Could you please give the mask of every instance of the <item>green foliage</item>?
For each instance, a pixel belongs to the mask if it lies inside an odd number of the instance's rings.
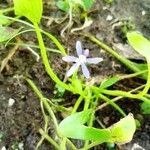
[[[134,65],[140,69],[141,70],[147,70],[148,68],[147,64],[145,64],[133,63],[133,65]]]
[[[64,93],[65,93],[65,89],[57,84],[55,85],[56,93],[56,97],[58,98],[59,96],[59,98],[63,97]]]
[[[1,34],[0,38],[0,42],[4,42],[10,39],[18,33],[20,29],[18,29],[16,30],[9,27],[6,27],[0,26],[0,36]]]
[[[42,4],[42,0],[14,0],[14,4],[15,14],[20,16],[24,16],[29,19],[32,23],[39,23],[42,16],[43,6]]]
[[[64,136],[77,139],[90,140],[101,141],[105,142],[124,143],[130,142],[132,138],[136,128],[135,121],[132,114],[130,114],[116,123],[110,127],[106,129],[97,129],[93,127],[87,127],[82,124],[84,124],[87,122],[88,122],[91,112],[91,110],[88,110],[76,113],[75,113],[64,119],[59,125],[58,129],[60,133]]]
[[[112,77],[108,79],[101,83],[100,88],[101,89],[105,89],[111,86],[120,80],[120,78],[116,76],[115,76],[113,77]]]
[[[94,2],[94,0],[59,0],[56,4],[59,9],[63,11],[68,12],[70,8],[70,6],[71,4],[74,9],[78,9],[80,7],[84,9],[84,11],[85,11],[89,10],[92,6]]]
[[[131,141],[133,137],[133,135],[136,129],[136,126],[135,121],[132,114],[129,114],[129,115],[122,119],[118,122],[113,125],[112,124],[111,131],[111,135],[114,139],[112,140],[116,143],[121,144],[127,143]]]
[[[141,110],[142,114],[146,114],[149,115],[150,113],[150,103],[144,102],[141,104]]]
[[[88,121],[92,112],[92,110],[86,110],[81,112],[75,113],[71,115],[66,118],[59,124],[58,131],[64,136],[76,139],[89,140],[100,140],[102,135],[104,140],[104,137],[108,142],[111,137],[110,136],[110,131],[104,129],[103,131],[105,132],[98,132],[102,130],[100,130],[92,127],[87,127],[82,124],[84,124]]]
[[[0,25],[5,25],[9,23],[10,21],[8,19],[4,18],[4,16],[1,12],[0,15]]]
[[[71,83],[71,87],[75,90],[74,91],[78,93],[82,93],[83,92],[82,81],[81,80],[77,78],[76,73],[73,77],[72,75]]]
[[[147,61],[148,71],[147,81],[145,87],[141,93],[139,93],[138,97],[141,97],[145,95],[149,91],[150,85],[150,54],[149,56],[150,52],[150,41],[144,37],[140,33],[133,31],[135,32],[129,32],[127,35],[128,40],[131,46],[139,53],[145,57]]]
[[[134,31],[135,32],[131,32],[127,33],[127,37],[130,45],[139,53],[145,57],[150,61],[150,41],[148,40],[144,37],[143,36],[143,35],[139,33]]]
[[[95,0],[83,0],[83,3],[86,10],[89,10],[93,5]]]
[[[56,4],[57,7],[61,10],[67,12],[69,11],[69,5],[67,1],[59,0]]]

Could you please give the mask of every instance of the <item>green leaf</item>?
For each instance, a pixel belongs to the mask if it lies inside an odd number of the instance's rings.
[[[55,95],[57,95],[55,96],[61,98],[61,96],[62,98],[65,92],[65,89],[57,84],[55,85],[56,93]]]
[[[16,30],[9,27],[4,27],[0,26],[0,36],[1,34],[0,38],[0,42],[4,42],[10,39],[18,33],[20,29],[18,29]]]
[[[94,3],[95,0],[83,0],[83,3],[86,9],[87,10],[91,8]]]
[[[116,76],[112,77],[108,79],[101,83],[100,88],[100,89],[104,89],[110,87],[111,86],[120,80],[120,78]]]
[[[92,110],[87,110],[81,112],[75,113],[71,115],[66,118],[59,124],[58,128],[58,132],[62,135],[66,137],[77,139],[88,140],[99,141],[100,143],[107,142],[122,143],[126,143],[130,141],[131,141],[132,138],[136,128],[135,121],[132,114],[130,114],[122,119],[121,120],[110,127],[105,129],[99,129],[92,127],[88,127],[82,124],[88,122],[90,115],[92,112]]]
[[[142,114],[146,114],[149,115],[150,113],[150,103],[144,102],[141,104],[141,110]]]
[[[8,19],[4,18],[4,16],[1,12],[0,15],[0,25],[5,25],[9,23],[10,21]]]
[[[32,23],[39,23],[42,16],[43,6],[42,4],[42,0],[14,0],[14,4],[15,14],[20,16],[24,16],[29,19]]]
[[[143,36],[143,35],[139,33],[134,31],[135,32],[131,32],[127,33],[127,37],[130,45],[139,53],[145,57],[149,60],[150,60],[150,41],[144,37]]]
[[[103,142],[108,141],[110,141],[110,131],[107,129],[102,129],[104,130],[94,128],[92,127],[87,127],[82,124],[86,123],[89,119],[90,115],[92,112],[92,110],[86,110],[81,112],[75,113],[64,119],[59,125],[58,130],[62,135],[70,138],[86,140],[103,140]]]
[[[148,68],[147,64],[141,64],[133,62],[132,61],[133,65],[134,65],[142,71],[143,69],[143,71],[148,69]],[[147,73],[146,72],[146,74],[147,74]]]
[[[135,121],[132,114],[130,112],[130,114],[122,119],[121,120],[110,127],[111,133],[111,137],[112,135],[113,141],[114,143],[123,144],[130,142],[132,140],[134,133],[136,129],[136,126]]]
[[[56,6],[61,10],[67,12],[69,11],[69,5],[67,1],[59,0],[60,1],[56,2]]]

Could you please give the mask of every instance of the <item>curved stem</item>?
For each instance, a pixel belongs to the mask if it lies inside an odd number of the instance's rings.
[[[118,90],[102,90],[101,92],[108,95],[115,96],[121,96],[130,98],[137,99],[141,100],[150,104],[150,100],[145,97],[139,97],[138,94],[131,94],[131,93]]]
[[[138,96],[139,98],[145,96],[143,95],[147,94],[148,91],[150,87],[150,62],[149,60],[147,66],[148,64],[148,74],[147,81],[145,87],[142,92],[138,94]]]
[[[55,44],[61,52],[61,53],[63,56],[67,55],[65,49],[64,48],[60,43],[53,35],[49,33],[44,31],[45,30],[41,30],[41,32],[51,39]]]
[[[51,34],[41,29],[40,30],[40,31],[51,39],[59,49],[60,50],[62,55],[66,55],[66,52],[64,48],[56,38]],[[18,22],[19,22],[32,28],[33,28],[35,27],[31,24],[25,21],[19,19],[6,16],[3,16],[1,17],[7,19],[12,20]]]
[[[97,111],[104,108],[105,107],[109,105],[109,102],[106,102],[96,108],[96,112]],[[114,98],[110,101],[115,102],[123,98],[123,96],[119,96]],[[137,88],[130,91],[128,92],[130,93],[135,92],[140,89],[144,87],[144,85],[143,85],[139,87],[137,87]]]
[[[76,112],[83,99],[83,96],[80,96],[77,100],[72,110],[72,114]]]
[[[60,150],[60,148],[58,144],[48,135],[41,129],[39,129],[40,134],[45,138],[47,139],[47,141],[51,143],[55,148],[55,149]]]
[[[38,40],[41,52],[41,56],[43,61],[43,63],[45,67],[45,69],[48,74],[51,78],[53,80],[59,85],[69,91],[71,91],[71,89],[68,85],[61,81],[53,71],[51,67],[50,66],[48,58],[46,52],[46,50],[43,40],[41,33],[40,28],[39,28],[37,23],[34,23],[35,30],[37,35]]]
[[[84,36],[88,37],[90,40],[94,42],[108,52],[118,59],[120,61],[129,68],[135,72],[137,72],[142,71],[137,67],[129,60],[125,58],[117,53],[111,48],[99,40],[93,36],[89,34],[84,34]],[[145,75],[141,75],[145,78],[147,77]]]
[[[58,125],[57,120],[53,112],[53,111],[50,106],[48,102],[47,101],[47,100],[42,94],[32,81],[33,80],[31,80],[27,78],[24,79],[28,82],[28,83],[39,98],[43,103],[49,114],[52,118],[57,132]]]
[[[103,99],[103,100],[107,102],[111,105],[117,110],[119,110],[117,111],[121,113],[119,114],[123,114],[121,115],[126,116],[125,112],[116,104],[107,97],[102,94],[99,94],[98,96]]]

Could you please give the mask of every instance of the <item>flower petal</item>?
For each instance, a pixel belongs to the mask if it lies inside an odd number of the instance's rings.
[[[69,77],[79,68],[80,64],[81,63],[75,63],[68,71],[66,75],[68,77]]]
[[[85,49],[87,50],[84,50],[83,55],[87,57],[89,56],[89,49]]]
[[[63,59],[61,60],[68,62],[75,62],[77,58],[73,56],[66,56],[61,58]]]
[[[86,65],[85,64],[81,64],[81,66],[83,74],[87,79],[90,78],[90,74],[88,69]]]
[[[102,61],[103,61],[103,58],[87,58],[86,61],[87,63],[92,64],[97,64]]]
[[[82,55],[82,46],[80,41],[77,41],[76,44],[76,48],[77,54],[78,56]]]

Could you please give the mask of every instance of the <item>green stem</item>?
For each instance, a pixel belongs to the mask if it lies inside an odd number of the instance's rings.
[[[47,139],[47,141],[51,143],[57,150],[60,150],[60,148],[58,144],[48,135],[41,129],[39,129],[40,134]]]
[[[67,140],[66,138],[67,142],[72,149],[73,150],[77,150],[77,149],[73,143],[68,139]]]
[[[96,112],[97,111],[107,106],[108,105],[110,104],[107,102],[105,103],[104,103],[96,108]],[[128,92],[130,93],[135,92],[139,90],[145,86],[143,85],[139,87],[137,87],[137,88],[130,91]],[[115,102],[123,98],[123,96],[119,96],[114,98],[110,101]],[[147,96],[147,95],[146,94],[146,96]]]
[[[40,31],[51,39],[59,49],[60,50],[62,55],[66,55],[66,52],[64,48],[58,40],[51,34],[41,29],[40,30]],[[19,19],[6,16],[3,16],[1,17],[7,19],[12,20],[18,22],[19,22],[28,26],[32,28],[33,28],[35,27],[31,24],[25,21]]]
[[[125,112],[116,104],[107,97],[102,94],[99,93],[99,95],[97,95],[105,101],[112,105],[117,111],[118,109],[118,113],[119,112],[124,116],[126,116]]]
[[[38,45],[30,44],[21,43],[17,44],[20,46],[27,47],[35,48],[39,49],[40,47]],[[59,50],[46,47],[46,50],[50,52],[59,53],[61,52]],[[8,45],[16,45],[16,43],[10,42],[9,41]]]
[[[28,83],[39,98],[43,103],[46,109],[53,120],[56,130],[57,132],[58,125],[57,120],[48,102],[47,101],[47,100],[41,93],[35,85],[30,79],[26,78],[25,79]]]
[[[88,34],[84,35],[90,39],[90,40],[94,42],[108,52],[118,59],[120,61],[129,68],[135,72],[137,72],[142,71],[134,65],[133,66],[132,62],[127,59],[123,57],[117,53],[111,48],[99,40],[93,36],[89,34],[87,35]]]
[[[72,110],[72,114],[76,112],[83,99],[83,96],[80,95],[75,104]]]
[[[44,132],[47,133],[48,133],[48,126],[49,118],[48,117],[50,116],[47,116],[44,110],[43,103],[41,100],[41,108],[43,115],[45,124],[44,127]],[[41,145],[43,142],[45,138],[45,137],[42,136],[40,140],[37,144],[36,149],[38,149]]]
[[[61,52],[62,55],[65,56],[67,55],[65,49],[64,48],[60,43],[53,35],[49,33],[44,31],[45,30],[41,30],[41,32],[50,38],[55,44]]]
[[[127,79],[128,78],[132,78],[138,76],[147,72],[149,70],[144,70],[134,73],[121,76],[119,76],[120,80]]]
[[[37,36],[38,39],[41,52],[41,56],[43,61],[43,63],[45,67],[45,69],[48,74],[51,78],[53,80],[59,85],[69,91],[71,91],[70,87],[59,79],[56,74],[55,74],[50,66],[48,58],[46,53],[46,49],[44,44],[43,39],[42,37],[40,28],[39,28],[37,23],[34,23],[34,25]]]
[[[85,93],[87,93],[87,95],[85,99],[84,108],[84,110],[87,110],[89,107],[91,101],[91,97],[92,97],[90,89],[88,87],[85,89]]]
[[[138,96],[139,98],[145,96],[143,95],[147,94],[148,91],[150,87],[150,62],[149,60],[147,66],[148,64],[148,74],[147,81],[145,87],[142,92],[138,94]]]
[[[130,98],[137,99],[141,100],[150,104],[150,100],[145,97],[138,97],[138,94],[131,94],[131,93],[118,90],[102,90],[101,92],[108,95],[115,96],[121,96]]]

